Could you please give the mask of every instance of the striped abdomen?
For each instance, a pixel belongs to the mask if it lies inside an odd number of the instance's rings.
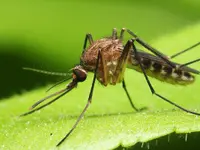
[[[195,80],[195,79],[194,75],[191,74],[189,70],[193,70],[193,69],[188,67],[184,67],[177,69],[176,69],[172,67],[161,59],[160,58],[145,52],[139,51],[138,54],[140,61],[146,72],[148,76],[154,77],[155,78],[161,81],[173,84],[176,84],[185,85],[193,83]],[[135,58],[135,56],[133,52],[132,53],[129,59],[128,66],[128,67],[140,72],[142,72],[138,62]],[[175,63],[173,63],[176,65],[179,65]]]

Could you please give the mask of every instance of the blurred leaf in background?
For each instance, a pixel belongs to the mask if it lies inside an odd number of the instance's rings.
[[[129,28],[146,41],[164,53],[170,55],[199,42],[200,25],[200,1],[196,0],[179,0],[175,1],[143,0],[108,1],[104,0],[100,1],[85,0],[73,1],[40,0],[32,1],[18,0],[20,1],[8,0],[10,1],[0,2],[0,65],[1,71],[0,76],[1,90],[0,117],[1,127],[0,131],[4,131],[0,140],[1,148],[5,148],[9,145],[10,149],[18,145],[18,149],[25,148],[33,148],[35,142],[39,141],[37,149],[51,149],[71,126],[82,109],[87,99],[91,82],[91,77],[76,90],[65,97],[69,101],[64,100],[40,113],[40,119],[36,117],[28,117],[24,122],[23,118],[17,121],[10,116],[16,116],[24,111],[34,102],[44,96],[44,92],[46,87],[38,90],[38,87],[57,81],[59,78],[22,70],[22,67],[29,67],[53,71],[66,72],[76,64],[78,64],[82,49],[84,38],[86,33],[91,33],[95,39],[110,35],[113,27],[120,29],[123,27]],[[121,112],[132,111],[120,86],[104,88],[97,83],[95,97],[92,106],[87,115],[116,113]],[[125,75],[129,90],[136,104],[141,107],[147,106],[152,110],[172,109],[174,107],[158,100],[151,95],[142,75],[131,70],[127,70]],[[186,107],[200,110],[198,100],[199,78],[195,84],[184,88],[177,86],[166,85],[158,81],[152,80],[152,81],[161,94],[166,95],[171,99]],[[183,63],[200,57],[199,47],[194,50],[176,59],[176,61]],[[45,131],[41,129],[41,133],[45,133],[46,139],[39,134],[34,142],[30,143],[31,137],[36,136],[38,128],[49,123],[49,127]],[[123,140],[119,139],[106,147],[114,148],[121,144]],[[55,131],[56,136],[51,140],[47,142],[49,130]],[[23,142],[24,133],[14,135],[23,129],[27,129],[27,139]],[[79,133],[79,142],[87,133]],[[123,121],[130,123],[125,115],[120,125],[123,125]],[[88,125],[87,122],[80,129],[85,130]],[[63,115],[71,115],[76,117],[65,118]],[[96,117],[99,123],[106,121]],[[52,124],[59,120],[58,127]],[[127,146],[137,142],[131,142],[123,145]],[[194,64],[193,67],[199,69],[198,64]],[[36,91],[25,92],[23,91],[36,89]],[[33,119],[31,126],[27,121]],[[117,118],[111,118],[110,124]],[[72,138],[71,144],[77,144]],[[126,34],[126,41],[131,37]],[[166,114],[161,112],[161,118]],[[14,96],[6,100],[5,97]],[[45,123],[40,126],[38,122]],[[137,118],[140,114],[133,116]],[[113,136],[118,135],[117,131]],[[10,142],[11,140],[10,135],[14,141]],[[184,96],[179,94],[184,92]],[[51,121],[47,120],[52,117]],[[105,92],[105,96],[101,95]],[[65,124],[68,128],[64,128]],[[66,125],[69,120],[70,123]],[[119,95],[114,94],[119,93]]]
[[[0,33],[0,62],[2,70],[0,75],[2,92],[1,97],[10,95],[19,91],[32,88],[38,85],[42,85],[48,81],[55,81],[55,78],[29,72],[22,70],[22,67],[29,67],[66,72],[70,68],[79,63],[79,59],[82,49],[83,42],[85,34],[89,32],[93,34],[94,38],[97,39],[101,37],[110,35],[112,28],[116,27],[119,29],[123,27],[129,28],[149,42],[156,39],[160,36],[172,33],[183,28],[196,23],[199,21],[200,13],[198,13],[199,9],[199,1],[184,1],[180,0],[175,2],[171,0],[165,2],[156,0],[128,1],[83,1],[39,1],[29,2],[21,0],[17,2],[11,1],[1,2],[0,11],[1,16]],[[194,43],[188,43],[189,45]]]

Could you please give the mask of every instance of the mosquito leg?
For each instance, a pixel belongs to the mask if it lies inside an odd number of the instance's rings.
[[[65,136],[56,146],[58,146],[62,144],[69,136],[73,131],[76,127],[84,115],[88,108],[91,103],[94,89],[95,82],[96,80],[97,72],[99,64],[100,54],[100,50],[99,50],[97,59],[96,66],[93,78],[92,85],[90,91],[89,98],[88,96],[88,101],[84,108],[82,112],[75,123],[71,129]]]
[[[130,35],[134,37],[135,41],[136,41],[144,47],[153,53],[157,56],[164,60],[164,61],[174,68],[177,67],[172,63],[171,63],[167,55],[166,55],[162,53],[156,49],[152,47],[147,43],[145,42],[141,39],[135,34],[131,31],[128,29],[127,30],[127,31]]]
[[[200,61],[200,58],[197,59],[192,61],[182,64],[179,66],[180,68],[184,66],[188,66],[189,65]]]
[[[159,57],[161,58],[167,63],[174,68],[176,68],[176,66],[168,60],[171,59],[190,50],[195,47],[199,45],[200,45],[200,42],[199,42],[184,50],[180,52],[175,54],[170,57],[160,52],[154,48],[152,47],[141,39],[135,34],[131,31],[128,29],[127,28],[127,32],[135,38],[135,42],[136,41],[143,46]],[[182,66],[184,66],[200,61],[200,60],[197,59],[197,60],[192,61],[187,63]]]
[[[91,34],[87,33],[89,34],[86,34],[84,42],[82,54],[83,54],[85,50],[87,45],[87,41],[89,41],[90,45],[93,43],[93,39]]]
[[[123,88],[125,91],[130,103],[132,107],[135,111],[139,111],[139,109],[134,106],[136,105],[134,105],[130,96],[126,87],[125,80],[123,78],[122,84]]]
[[[190,50],[191,50],[199,45],[200,45],[200,42],[197,43],[187,48],[186,49],[179,52],[175,54],[174,54],[168,58],[172,59]]]
[[[186,49],[179,52],[169,57],[171,59],[172,59],[184,53],[189,51],[190,50],[191,50],[199,45],[200,45],[200,42],[197,43],[193,45],[188,48],[186,48]],[[186,63],[180,65],[179,68],[190,65],[192,64],[200,61],[200,58],[199,58],[197,59],[196,59]],[[198,73],[199,75],[199,70]]]
[[[124,73],[126,68],[127,64],[128,57],[131,50],[131,40],[129,40],[125,45],[122,53],[119,59],[117,64],[116,69],[113,76],[115,77],[114,83],[115,81],[116,83],[123,80]]]
[[[132,42],[129,40],[124,47],[123,51],[119,59],[116,69],[114,73],[114,75],[116,78],[114,82],[117,82],[122,80],[122,86],[125,91],[130,103],[132,107],[135,111],[139,111],[139,109],[135,107],[133,103],[126,87],[126,86],[123,76],[124,76],[124,72],[127,64],[127,59],[128,61],[129,54],[131,50]],[[123,34],[122,32],[124,31],[121,31],[121,35]]]
[[[151,93],[156,95],[156,96],[169,103],[186,112],[189,113],[197,115],[200,115],[200,113],[197,113],[184,108],[181,106],[173,102],[157,93],[154,89],[149,79],[148,80],[148,76],[146,74],[145,70],[142,65],[139,57],[138,56],[137,50],[134,44],[134,40],[136,39],[133,39],[132,42],[133,49],[135,53],[135,58],[137,59],[141,69],[143,73],[147,83],[151,91]]]
[[[193,49],[193,48],[198,46],[199,44],[200,46],[200,42],[199,42],[195,44],[186,49],[179,52],[175,54],[168,58],[171,59],[172,59],[188,51]],[[193,60],[183,64],[181,64],[177,67],[180,68],[181,68],[195,63],[200,61],[200,58]],[[196,74],[200,74],[200,71],[190,68],[187,69],[190,69],[191,72]]]
[[[122,28],[121,31],[119,39],[122,41],[123,41],[124,33],[126,29],[124,28]]]
[[[113,28],[112,37],[113,40],[117,39],[117,29],[115,28]]]

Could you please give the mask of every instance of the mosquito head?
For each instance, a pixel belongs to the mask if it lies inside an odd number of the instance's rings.
[[[86,77],[87,79],[87,73],[83,68],[81,65],[79,65],[73,68],[73,75],[72,76],[74,81],[78,82],[82,82],[85,81]]]

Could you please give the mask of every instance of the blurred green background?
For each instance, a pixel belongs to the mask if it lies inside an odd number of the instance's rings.
[[[57,0],[41,0],[29,1],[21,0],[17,1],[4,1],[0,2],[0,66],[1,70],[0,77],[0,92],[1,90],[0,98],[8,97],[14,94],[27,90],[42,86],[49,82],[54,82],[59,78],[22,70],[22,67],[30,67],[53,71],[65,72],[79,62],[79,58],[81,53],[84,39],[86,33],[92,33],[92,34],[96,40],[104,36],[110,36],[113,27],[120,29],[123,27],[129,28],[149,43],[154,40],[164,35],[173,33],[199,22],[200,20],[200,1],[196,0],[179,0],[175,1],[171,0],[166,1],[154,0],[128,0],[120,1],[114,0],[108,1],[104,0],[98,1],[87,0],[83,1],[79,0]],[[190,39],[190,42],[188,46],[194,44],[197,40],[194,36],[194,40]],[[126,39],[131,38],[128,35]]]

